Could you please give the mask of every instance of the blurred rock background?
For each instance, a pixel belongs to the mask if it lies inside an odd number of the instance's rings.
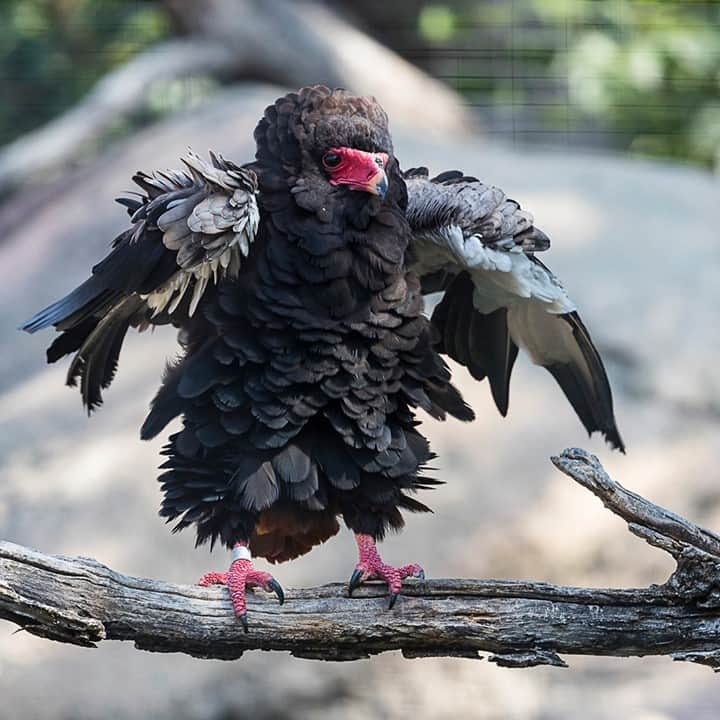
[[[520,577],[570,584],[634,586],[663,581],[672,568],[666,556],[644,545],[588,494],[552,469],[548,455],[577,444],[599,454],[614,479],[707,527],[720,528],[720,473],[718,469],[720,244],[716,217],[720,186],[713,172],[720,146],[720,3],[625,0],[459,0],[441,3],[316,3],[249,0],[6,0],[0,11],[0,192],[0,537],[49,552],[89,555],[126,573],[192,583],[203,571],[226,566],[225,553],[193,549],[191,535],[171,536],[156,514],[160,496],[154,479],[160,443],[140,443],[136,433],[174,343],[172,331],[130,337],[105,406],[89,422],[75,393],[63,387],[64,367],[42,364],[48,336],[20,336],[14,327],[27,316],[80,281],[125,222],[124,210],[112,203],[137,168],[172,167],[188,145],[201,152],[210,146],[239,161],[253,157],[252,130],[264,107],[288,88],[320,80],[377,95],[391,115],[396,151],[405,167],[424,163],[437,171],[458,167],[501,186],[531,211],[555,244],[546,259],[569,287],[607,360],[628,455],[611,454],[598,439],[588,440],[550,376],[522,361],[515,370],[509,418],[499,419],[487,391],[458,368],[456,377],[480,417],[473,425],[427,423],[445,485],[433,493],[434,516],[411,517],[405,531],[384,544],[389,561],[421,560],[431,576]],[[404,660],[395,654],[338,666],[255,652],[233,664],[143,653],[117,643],[86,651],[36,639],[0,622],[0,718],[89,719],[391,718],[715,720],[720,699],[717,681],[706,668],[672,664],[669,660],[568,658],[570,669],[506,670],[467,660]],[[353,542],[347,533],[276,572],[287,587],[344,579],[354,563]]]

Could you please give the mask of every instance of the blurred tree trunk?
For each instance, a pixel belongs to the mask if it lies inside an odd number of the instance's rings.
[[[149,48],[103,78],[82,102],[47,125],[24,136],[0,150],[0,194],[16,188],[28,180],[53,176],[101,144],[111,128],[145,107],[154,83],[203,74],[228,80],[265,80],[290,89],[317,83],[346,87],[356,93],[376,95],[393,119],[439,133],[466,133],[473,123],[458,96],[317,2],[284,0],[162,0],[184,37]]]
[[[473,124],[459,97],[452,91],[362,32],[327,6],[311,0],[207,0],[201,4],[194,0],[161,0],[181,30],[186,33],[239,49],[250,58],[249,64],[256,78],[292,87],[316,83],[346,87],[354,93],[375,95],[392,115],[401,115],[423,126],[447,133],[465,130]],[[397,13],[406,3],[387,3],[390,12]]]

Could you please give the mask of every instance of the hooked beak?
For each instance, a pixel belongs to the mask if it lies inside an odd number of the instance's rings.
[[[342,157],[342,163],[335,169],[330,169],[331,175],[330,184],[335,185],[344,185],[354,190],[360,190],[383,198],[387,195],[389,183],[384,169],[389,159],[386,153],[374,153],[348,148],[339,148],[332,151]]]
[[[380,169],[378,173],[368,182],[367,191],[378,196],[382,199],[384,199],[388,191],[388,181],[384,170]]]

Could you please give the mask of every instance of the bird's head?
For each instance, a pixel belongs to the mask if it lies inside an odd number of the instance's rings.
[[[267,108],[255,132],[257,147],[257,166],[261,189],[272,191],[288,189],[301,209],[330,216],[340,200],[364,214],[374,215],[385,203],[400,203],[405,196],[405,189],[393,152],[386,114],[374,98],[358,97],[339,89],[331,90],[323,86],[313,86],[285,96]]]
[[[346,186],[351,190],[363,191],[384,198],[388,190],[388,182],[385,170],[389,159],[388,154],[383,152],[370,152],[348,147],[334,147],[325,152],[321,159],[323,169],[327,171],[329,184],[336,186]]]

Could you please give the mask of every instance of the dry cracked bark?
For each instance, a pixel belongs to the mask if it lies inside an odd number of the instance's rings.
[[[630,531],[676,558],[677,568],[665,584],[638,589],[606,589],[567,587],[527,581],[431,580],[408,583],[394,611],[386,611],[385,588],[371,585],[361,588],[352,599],[345,598],[345,586],[334,584],[316,588],[288,590],[286,604],[281,607],[264,593],[255,593],[249,601],[251,632],[245,635],[233,615],[225,589],[177,585],[125,576],[90,559],[49,556],[6,542],[0,543],[0,616],[41,637],[91,647],[103,639],[132,640],[139,649],[162,652],[181,652],[203,658],[234,659],[253,649],[290,651],[294,656],[328,660],[352,660],[391,650],[401,650],[406,657],[441,656],[480,657],[480,652],[491,653],[490,660],[511,668],[545,664],[564,666],[563,655],[643,656],[663,655],[720,669],[720,537],[637,495],[610,479],[595,456],[573,448],[551,459],[559,469],[599,497],[607,508],[627,521]]]

